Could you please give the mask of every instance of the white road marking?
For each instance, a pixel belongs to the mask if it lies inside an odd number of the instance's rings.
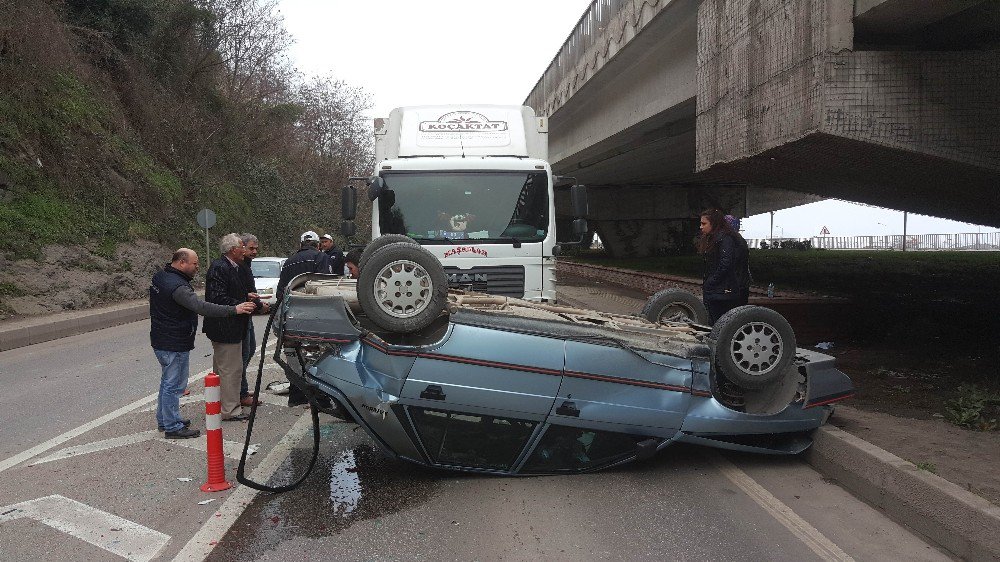
[[[29,465],[32,466],[115,448],[139,443],[147,441],[158,441],[205,452],[207,448],[207,438],[203,434],[200,438],[188,439],[167,439],[157,431],[147,431],[79,445],[62,449]],[[238,460],[241,456],[243,443],[224,440],[223,447],[225,456]]]
[[[828,561],[853,562],[854,559],[836,545],[815,528],[796,514],[786,505],[761,486],[744,472],[717,453],[712,453],[713,462],[724,475],[780,523],[790,531],[822,559]]]
[[[174,562],[187,561],[201,561],[206,558],[259,492],[251,487],[240,485],[231,493],[215,515],[196,533],[174,558]],[[292,427],[251,474],[250,479],[256,482],[267,482],[277,470],[299,440],[311,430],[311,414],[307,411],[301,415]]]
[[[68,534],[109,552],[132,561],[145,562],[154,558],[170,540],[169,536],[139,524],[59,495],[52,495],[16,504],[0,507],[0,523],[22,518],[26,518],[38,521],[64,533]]]
[[[89,422],[18,454],[8,458],[0,463],[0,472],[4,471],[51,449],[61,444],[100,426],[131,412],[157,399],[158,393],[153,394],[122,407],[101,417]],[[197,381],[203,379],[211,370],[205,370],[189,378],[189,381]]]
[[[30,464],[29,466],[33,466],[50,462],[87,454],[137,443],[159,438],[159,432],[153,431],[142,432],[84,444],[74,446],[62,449],[53,453]]]

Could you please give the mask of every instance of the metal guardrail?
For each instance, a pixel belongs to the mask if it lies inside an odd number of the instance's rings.
[[[927,234],[921,235],[905,235],[906,251],[931,251],[938,250],[961,251],[1000,251],[1000,232],[991,232],[987,233]],[[843,237],[825,236],[805,238],[748,239],[749,246],[759,248],[761,242],[766,242],[769,247],[780,246],[783,241],[809,241],[813,249],[850,250],[903,250],[904,235],[885,235],[881,236],[861,236]]]
[[[594,0],[578,21],[575,27],[525,100],[525,104],[534,109],[538,115],[542,115],[541,111],[549,94],[559,85],[569,71],[575,68],[585,53],[593,46],[596,39],[607,27],[609,23],[619,12],[624,4],[633,0]]]

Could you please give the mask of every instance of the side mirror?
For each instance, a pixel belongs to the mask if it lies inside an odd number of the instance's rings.
[[[582,218],[578,218],[573,221],[572,226],[574,235],[578,237],[583,241],[583,237],[588,233],[588,227],[587,220]]]
[[[341,198],[342,206],[342,220],[349,221],[356,219],[357,197],[357,189],[353,186],[343,186]]]
[[[368,182],[368,196],[370,201],[374,201],[383,193],[385,186],[384,180],[379,176],[372,176]]]
[[[586,187],[580,184],[571,186],[570,194],[574,217],[581,219],[587,217],[589,213]]]
[[[344,220],[341,225],[341,234],[344,236],[349,238],[352,237],[356,234],[356,226],[353,220]]]

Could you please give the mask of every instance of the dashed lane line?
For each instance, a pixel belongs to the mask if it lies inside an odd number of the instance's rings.
[[[111,553],[131,561],[146,562],[153,559],[170,540],[170,536],[123,518],[60,495],[51,495],[6,506],[0,508],[0,523],[25,518],[35,520]]]
[[[55,452],[28,465],[34,466],[60,460],[77,457],[84,455],[148,441],[159,441],[169,444],[206,452],[207,448],[207,435],[194,439],[167,439],[157,431],[142,432],[69,447]],[[240,460],[243,443],[223,440],[224,455],[232,459]]]
[[[0,473],[35,457],[76,437],[156,401],[158,396],[157,392],[111,412],[103,416],[60,435],[0,462]],[[212,369],[207,369],[189,378],[189,383],[202,380]],[[267,354],[273,349],[275,343],[268,345]]]
[[[157,399],[158,393],[153,394],[122,407],[94,420],[42,443],[23,452],[8,458],[0,462],[0,473],[43,453],[93,429],[103,425],[150,403]],[[204,378],[211,370],[207,369],[189,378],[189,381],[198,381]]]

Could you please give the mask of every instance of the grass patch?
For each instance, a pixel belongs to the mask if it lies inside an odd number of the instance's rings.
[[[1000,393],[988,391],[974,384],[963,384],[958,389],[958,396],[945,404],[945,420],[963,428],[981,431],[989,431],[997,429],[998,425],[997,415],[1000,404]]]
[[[0,283],[0,297],[16,297],[25,296],[27,293],[17,285],[13,283],[8,282]]]
[[[920,470],[926,471],[936,475],[937,469],[935,464],[930,462],[918,462],[913,464]]]

